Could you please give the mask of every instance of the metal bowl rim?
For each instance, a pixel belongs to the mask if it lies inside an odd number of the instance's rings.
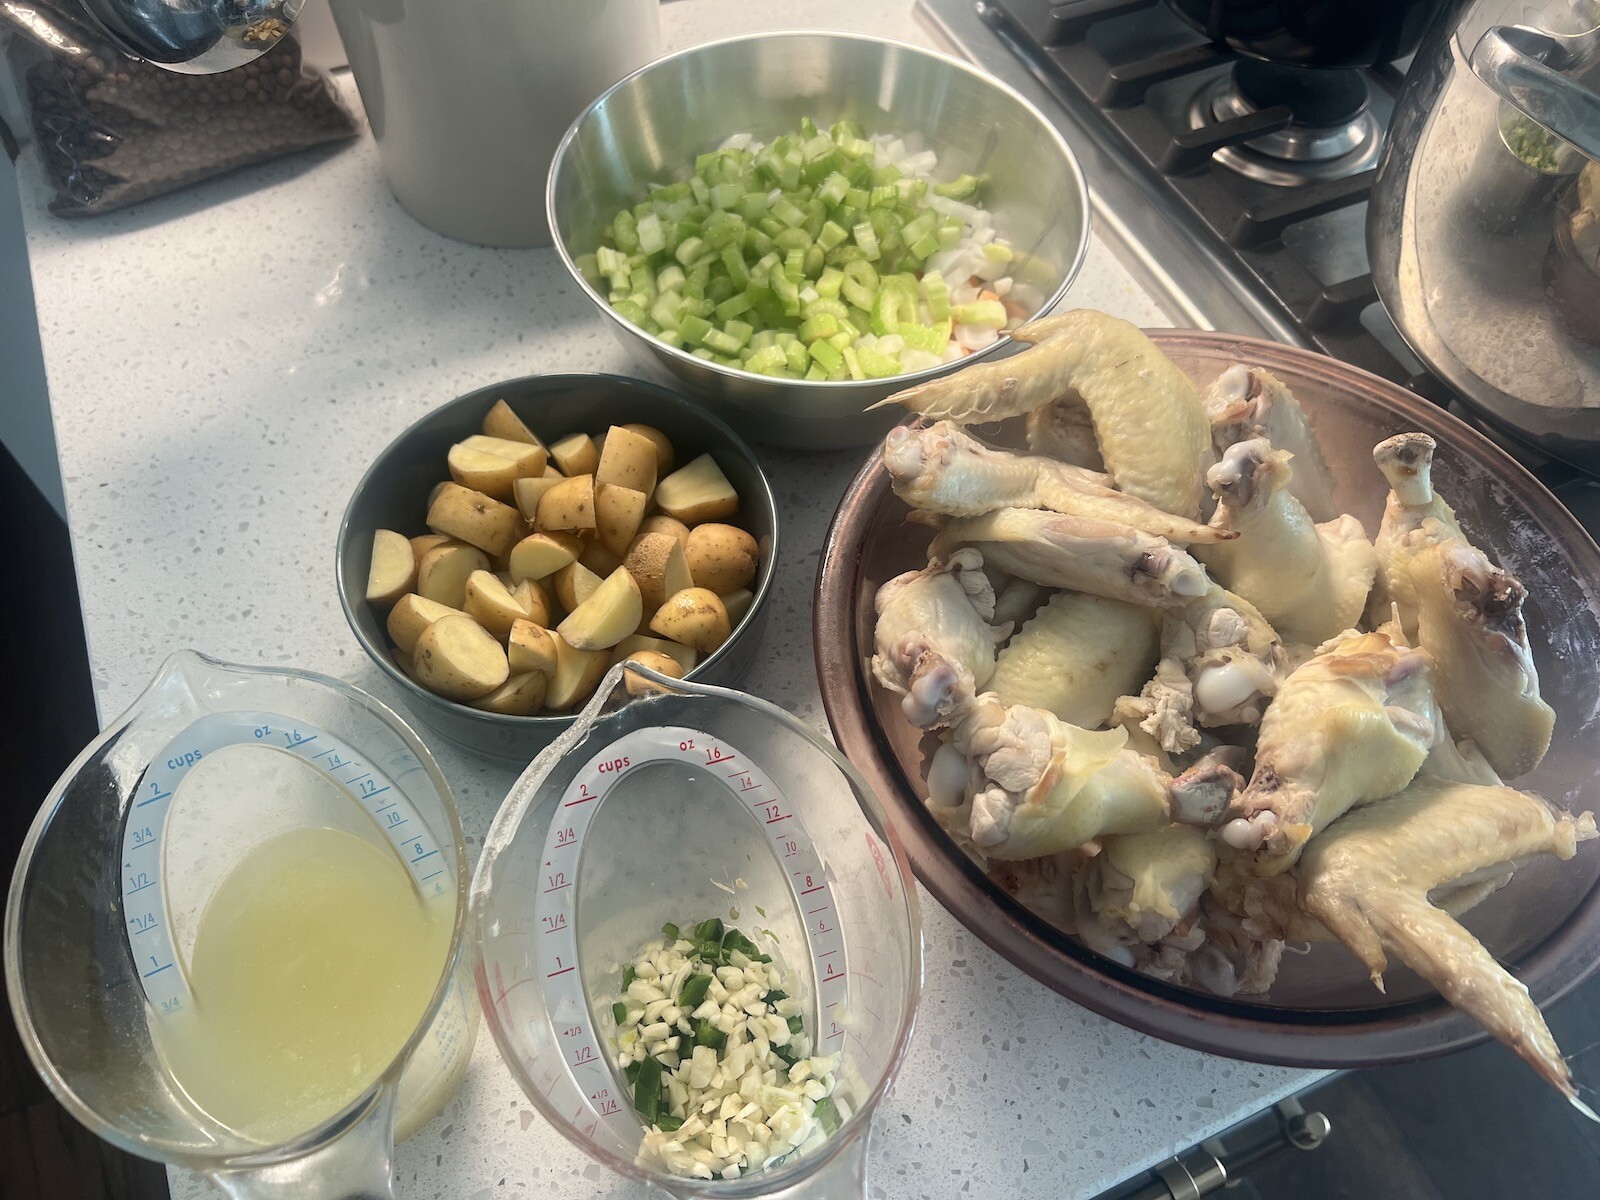
[[[485,395],[530,382],[553,386],[565,382],[596,382],[652,392],[677,402],[693,415],[727,436],[754,469],[760,485],[759,495],[771,516],[771,546],[763,560],[752,605],[721,646],[696,664],[684,677],[692,678],[723,655],[766,604],[771,591],[780,544],[779,510],[766,473],[749,444],[721,419],[681,393],[652,381],[602,372],[567,372],[521,376],[492,383],[458,396],[424,413],[391,440],[370,464],[353,491],[340,522],[335,551],[335,575],[341,609],[349,627],[369,659],[410,695],[441,711],[465,715],[488,726],[499,726],[507,730],[560,729],[570,725],[576,713],[526,716],[488,712],[438,696],[410,679],[394,662],[386,647],[379,654],[357,622],[354,606],[345,586],[343,568],[355,504],[394,450],[442,411],[483,399]]]
[[[1074,152],[1056,127],[1031,102],[1006,83],[948,54],[894,39],[840,31],[793,29],[740,35],[694,45],[657,58],[630,73],[600,95],[580,113],[558,143],[546,181],[546,215],[553,246],[566,270],[582,291],[614,326],[649,345],[657,353],[686,366],[707,370],[729,379],[799,386],[829,390],[871,389],[874,385],[897,384],[910,388],[1018,344],[1009,332],[995,342],[956,361],[882,379],[842,380],[778,379],[696,357],[661,340],[616,312],[582,275],[568,249],[557,218],[555,183],[570,147],[589,118],[618,91],[661,66],[707,51],[735,44],[791,38],[816,38],[869,43],[926,57],[962,71],[1011,99],[1035,120],[1061,154],[1083,215],[1076,254],[1062,274],[1060,286],[1028,318],[1035,321],[1059,304],[1081,270],[1088,254],[1092,219],[1086,179]]]

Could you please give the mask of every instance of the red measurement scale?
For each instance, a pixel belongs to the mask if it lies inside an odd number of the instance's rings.
[[[611,1065],[609,1016],[599,1032],[579,966],[574,915],[575,875],[593,819],[609,792],[632,772],[648,765],[672,761],[719,778],[736,796],[785,872],[796,909],[808,933],[807,944],[816,983],[818,1015],[808,1021],[819,1054],[839,1051],[846,1031],[832,1016],[848,1010],[846,954],[827,871],[799,815],[765,773],[735,747],[693,728],[671,726],[637,730],[610,744],[586,763],[562,794],[544,844],[535,907],[535,977],[545,992],[545,1010],[553,1025],[561,1066],[543,1055],[534,1076],[551,1096],[573,1105],[575,1127],[591,1134],[596,1121],[616,1122],[620,1130],[635,1134],[640,1124]],[[623,758],[631,765],[622,772],[607,769]],[[789,970],[803,970],[802,964],[789,962]]]

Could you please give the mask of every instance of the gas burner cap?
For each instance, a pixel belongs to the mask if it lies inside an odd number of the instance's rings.
[[[1381,150],[1382,128],[1364,102],[1350,117],[1327,124],[1313,124],[1296,120],[1283,129],[1249,141],[1217,150],[1212,157],[1220,164],[1244,176],[1274,186],[1299,186],[1352,176],[1375,166]],[[1241,91],[1232,72],[1212,81],[1198,92],[1188,110],[1192,130],[1256,112],[1262,107]]]

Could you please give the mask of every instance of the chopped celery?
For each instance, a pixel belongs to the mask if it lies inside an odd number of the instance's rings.
[[[840,331],[840,319],[833,314],[824,312],[807,317],[800,327],[799,334],[802,341],[808,344],[815,341],[828,338]]]
[[[815,363],[830,373],[839,369],[843,366],[844,360],[841,351],[830,342],[825,340],[821,340],[810,343],[810,353]]]
[[[981,300],[954,306],[951,311],[956,324],[1002,329],[1006,326],[1008,316],[1002,303],[995,300]]]
[[[683,240],[679,245],[674,256],[681,265],[688,269],[706,248],[703,240],[695,235]]]
[[[784,350],[774,345],[758,351],[745,362],[746,369],[755,373],[766,374],[786,365],[787,359]]]
[[[849,304],[861,309],[870,311],[875,303],[876,295],[875,291],[855,281],[847,276],[842,283],[841,294]]]
[[[965,201],[973,197],[985,181],[970,174],[964,174],[947,183],[937,184],[932,188],[936,195],[952,200]]]
[[[749,342],[753,334],[753,327],[746,322],[734,319],[729,319],[724,323],[723,333],[736,343],[736,351],[742,351]]]
[[[640,252],[650,255],[656,254],[665,247],[665,237],[659,215],[652,212],[638,220],[636,228],[637,245]]]
[[[619,249],[628,254],[636,253],[642,248],[635,219],[630,211],[625,209],[618,212],[613,221],[612,230],[613,239]]]
[[[987,232],[991,219],[934,197],[971,203],[987,179],[972,174],[935,184],[932,156],[907,155],[903,142],[886,136],[868,140],[855,122],[841,121],[824,131],[808,120],[765,144],[747,138],[694,157],[692,174],[678,182],[652,188],[635,204],[617,209],[604,229],[604,243],[575,262],[578,272],[622,316],[664,341],[703,358],[778,377],[833,380],[880,378],[936,366],[948,349],[953,324],[1002,330],[1008,321],[1005,306],[989,298],[953,306],[944,270],[991,280],[1009,272],[1016,252]],[[916,164],[908,175],[890,159]]]

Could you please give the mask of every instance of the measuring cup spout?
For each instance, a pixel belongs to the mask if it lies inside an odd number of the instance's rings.
[[[344,1130],[303,1155],[265,1166],[220,1170],[210,1175],[232,1200],[279,1200],[291,1196],[299,1200],[395,1200],[393,1181],[393,1132],[397,1083],[393,1077],[385,1082],[364,1111],[353,1116]]]

